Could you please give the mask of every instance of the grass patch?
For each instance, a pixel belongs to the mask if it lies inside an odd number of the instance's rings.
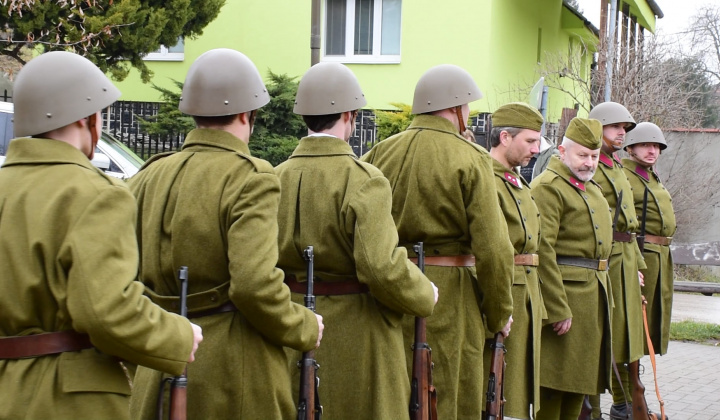
[[[703,323],[691,321],[684,321],[671,323],[670,330],[670,340],[680,341],[703,342],[709,342],[714,343],[720,341],[720,325],[708,323]]]
[[[718,273],[717,268],[708,266],[686,265],[680,265],[676,264],[674,267],[674,280],[679,281],[708,282],[713,283],[720,283],[720,276]]]

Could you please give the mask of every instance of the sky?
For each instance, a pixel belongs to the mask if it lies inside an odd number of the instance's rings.
[[[657,20],[657,32],[662,36],[672,36],[681,32],[686,29],[690,24],[692,17],[701,6],[715,4],[716,0],[655,0],[656,4],[660,7],[665,17]],[[600,4],[600,0],[578,0],[583,15],[597,27],[599,27]]]

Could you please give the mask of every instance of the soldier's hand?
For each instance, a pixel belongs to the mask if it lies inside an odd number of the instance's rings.
[[[318,348],[320,344],[322,337],[324,329],[323,317],[319,314],[315,314],[318,323],[319,331],[317,342],[315,348]]]
[[[570,330],[572,322],[572,318],[568,318],[568,319],[554,323],[553,324],[553,329],[559,336],[565,334]]]
[[[640,286],[644,287],[645,285],[644,280],[644,276],[642,272],[638,271],[639,280]]]
[[[202,328],[194,323],[190,323],[193,331],[193,347],[188,362],[193,362],[195,359],[195,353],[198,349],[199,343],[203,341]]]
[[[433,286],[434,296],[435,301],[434,299],[435,304],[437,304],[439,295],[439,291],[435,284],[432,282],[431,281],[432,288]]]
[[[510,328],[513,322],[513,320],[512,315],[511,315],[505,327],[500,331],[503,335],[504,337],[508,337],[510,332],[511,328]]]

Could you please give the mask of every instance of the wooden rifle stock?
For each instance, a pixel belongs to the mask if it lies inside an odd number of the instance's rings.
[[[640,381],[639,361],[635,361],[628,364],[628,368],[632,390],[631,392],[632,398],[632,418],[640,420],[657,420],[656,416],[648,409],[647,403],[645,397],[645,385]]]
[[[491,346],[492,352],[491,357],[491,361],[486,398],[485,420],[502,420],[504,417],[504,387],[505,357],[506,349],[504,345],[504,337],[502,333],[498,331]]]
[[[298,364],[300,371],[300,386],[298,410],[297,420],[320,420],[322,415],[322,407],[320,404],[318,392],[319,380],[317,376],[317,370],[319,366],[314,358],[314,350],[310,350],[302,353],[302,358]],[[314,283],[314,255],[312,246],[308,246],[303,252],[303,256],[307,263],[307,293],[305,297],[305,306],[309,309],[315,312],[315,298],[313,289]]]
[[[163,420],[163,400],[165,384],[170,382],[170,393],[169,416],[170,420],[187,420],[187,386],[188,382],[187,375],[187,367],[180,376],[165,378],[161,383],[158,397],[157,408],[158,419]],[[178,272],[178,277],[180,281],[181,292],[180,295],[180,315],[187,318],[187,294],[188,268],[185,266],[181,266]]]
[[[415,317],[415,337],[413,347],[413,361],[412,372],[410,405],[409,410],[411,420],[437,420],[437,396],[436,391],[433,385],[432,374],[433,365],[431,355],[431,349],[427,343],[426,332],[426,322],[425,318]],[[420,270],[424,272],[424,256],[423,243],[419,242],[418,244],[414,245],[414,249],[418,256],[418,265]]]

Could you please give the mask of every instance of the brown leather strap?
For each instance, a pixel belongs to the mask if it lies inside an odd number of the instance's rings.
[[[83,334],[73,331],[63,331],[24,336],[4,337],[0,338],[0,359],[14,359],[38,357],[72,351],[77,351],[91,348],[93,347],[87,334]]]
[[[650,243],[659,245],[668,246],[670,245],[672,241],[672,237],[657,236],[653,235],[646,234],[645,237],[645,243]]]
[[[456,267],[473,267],[475,264],[475,259],[474,255],[456,255],[452,256],[426,256],[424,260],[426,266],[433,266]],[[417,257],[411,257],[409,258],[413,263],[417,264]]]
[[[314,294],[317,296],[331,296],[338,295],[361,294],[370,292],[366,284],[360,283],[356,278],[347,281],[325,282],[314,281],[313,286]],[[285,282],[293,293],[300,293],[305,294],[307,291],[307,282],[298,282],[297,277],[293,274],[286,274],[285,278]]]
[[[657,378],[657,373],[655,355],[654,347],[652,341],[650,334],[647,317],[647,300],[643,294],[642,298],[643,320],[644,326],[651,364],[653,369],[653,373],[656,393],[660,406],[661,413],[660,420],[667,420],[665,415],[664,402],[660,394]]]
[[[613,232],[613,241],[618,242],[634,242],[636,239],[636,233],[618,232]]]
[[[574,266],[591,269],[599,271],[607,271],[609,267],[607,259],[600,259],[600,260],[578,257],[557,256],[557,264],[561,265],[565,265]]]
[[[188,313],[188,318],[192,319],[197,318],[205,317],[217,314],[238,311],[237,307],[234,305],[232,301],[228,301],[218,307],[205,310],[201,311],[192,312]]]
[[[519,254],[514,256],[514,264],[522,266],[539,266],[539,254]]]

